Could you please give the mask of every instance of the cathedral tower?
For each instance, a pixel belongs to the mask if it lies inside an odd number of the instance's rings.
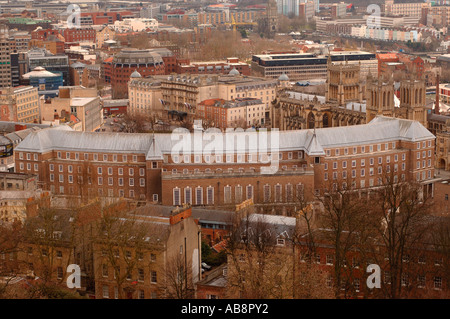
[[[378,115],[393,117],[395,112],[394,93],[394,84],[392,78],[386,82],[382,78],[374,79],[369,73],[366,83],[366,123],[368,123],[374,118]]]
[[[278,31],[278,12],[276,0],[268,0],[268,3],[266,11],[269,33],[273,35]]]
[[[328,57],[327,72],[326,95],[326,102],[337,102],[339,106],[345,105],[349,102],[362,102],[362,89],[360,81],[360,66],[356,64],[350,64],[346,63],[332,65],[330,57]]]
[[[411,77],[405,79],[400,82],[400,105],[399,114],[401,118],[408,119],[418,121],[427,128],[427,114],[425,106],[426,90],[426,85],[424,80],[415,78],[411,76]]]

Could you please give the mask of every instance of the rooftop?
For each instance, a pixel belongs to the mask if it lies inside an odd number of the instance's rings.
[[[32,77],[37,77],[41,78],[46,77],[57,77],[62,75],[54,73],[53,73],[49,71],[45,70],[45,68],[41,67],[36,67],[30,72],[23,74],[22,77],[24,79],[28,79]]]
[[[193,134],[184,129],[178,129],[172,133],[153,134],[149,133],[120,133],[98,132],[78,132],[66,127],[58,127],[51,129],[44,129],[30,134],[16,147],[15,151],[36,152],[43,153],[55,150],[74,150],[92,152],[124,152],[145,154],[147,160],[163,160],[165,155],[172,154],[173,149],[179,149],[184,153],[196,154],[211,146],[207,137],[200,139],[192,138]],[[266,133],[268,147],[279,151],[302,150],[311,156],[325,156],[324,149],[331,148],[401,140],[413,142],[436,138],[422,125],[416,121],[378,116],[368,124],[338,127],[285,131],[271,131]],[[240,152],[245,153],[258,151],[258,143],[245,143],[246,138],[257,142],[262,134],[256,131],[248,132],[233,132],[225,134],[224,139],[232,138],[244,142],[232,145],[233,149],[225,149],[229,143],[221,141],[225,147],[224,152]],[[184,144],[182,136],[187,136]],[[173,138],[179,134],[179,139]]]
[[[97,97],[74,97],[76,98],[71,98],[71,106],[84,106],[89,103],[97,99],[100,99]]]

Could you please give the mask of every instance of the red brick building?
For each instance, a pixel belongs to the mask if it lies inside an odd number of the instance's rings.
[[[377,243],[376,254],[369,251],[362,252],[356,249],[352,249],[343,256],[343,264],[341,270],[341,297],[354,299],[369,298],[386,298],[386,294],[389,294],[391,282],[391,275],[389,271],[389,261],[385,247]],[[438,298],[448,298],[450,291],[447,285],[445,265],[449,262],[449,258],[431,247],[424,247],[411,249],[407,247],[401,260],[402,274],[398,279],[402,291],[400,297],[409,299]],[[308,262],[308,259],[320,269],[328,273],[327,285],[328,289],[334,289],[335,257],[336,253],[330,240],[330,234],[325,234],[331,230],[314,230],[315,256],[309,256],[308,249],[310,242],[307,235],[302,236],[298,244],[298,257],[300,263]],[[368,288],[366,282],[368,275],[367,268],[368,264],[375,264],[379,266],[381,271],[381,288]]]
[[[177,70],[177,60],[178,62],[176,55],[170,50],[166,48],[155,48],[148,50],[151,52],[158,54],[162,57],[164,63],[164,67],[165,73],[163,74],[168,74],[175,73]]]
[[[200,102],[197,106],[195,115],[197,119],[201,119],[206,122],[208,121],[212,121],[214,126],[220,129],[224,129],[229,127],[227,119],[227,109],[225,105],[226,101],[222,99],[211,99]]]
[[[102,63],[103,70],[104,80],[106,83],[110,83],[111,81],[113,66],[112,61],[113,63],[113,57],[108,57],[110,58],[106,58]]]
[[[276,207],[287,213],[294,209],[299,198],[323,193],[335,179],[346,180],[347,186],[367,190],[377,186],[384,171],[393,172],[394,180],[416,180],[423,184],[423,191],[426,196],[432,195],[434,186],[434,136],[418,122],[394,118],[378,117],[368,124],[312,130],[273,132],[267,135],[267,141],[273,141],[273,148],[263,149],[259,152],[248,145],[258,145],[258,138],[265,138],[261,133],[234,133],[218,144],[211,143],[207,136],[198,135],[144,134],[103,134],[70,131],[66,129],[48,129],[32,133],[14,150],[17,172],[37,174],[44,190],[49,190],[53,193],[86,196],[124,197],[152,201],[177,206],[187,203],[197,206],[220,207],[231,207],[247,199],[252,199],[256,205],[269,212]],[[182,135],[191,140],[186,145],[181,142]]]
[[[228,101],[221,99],[209,99],[201,102],[197,105],[195,113],[195,118],[200,119],[207,123],[208,126],[212,126],[220,129],[224,131],[228,128],[233,128],[237,127],[246,128],[254,125],[258,127],[264,124],[265,118],[265,105],[261,99],[251,98],[238,98]]]
[[[401,53],[398,54],[399,57],[399,61],[405,64],[406,67],[408,71],[413,72],[417,74],[417,77],[421,77],[424,73],[425,69],[424,61],[421,57],[417,56],[413,56]]]
[[[96,31],[92,28],[86,27],[83,27],[79,28],[68,28],[64,29],[63,34],[66,43],[92,42],[96,43]]]
[[[53,36],[57,36],[60,35],[60,31],[59,30],[51,29],[38,29],[31,32],[31,39],[42,40],[48,40],[49,37],[53,35]]]
[[[153,52],[150,50],[124,49],[121,52],[115,55],[112,62],[111,85],[113,98],[128,98],[128,89],[127,84],[132,73],[136,71],[143,77],[154,75],[161,75],[165,74],[165,68],[163,59],[160,54]]]
[[[390,63],[399,63],[399,58],[397,54],[395,53],[379,53],[376,55],[378,62],[378,74],[381,74],[387,71],[389,62]]]

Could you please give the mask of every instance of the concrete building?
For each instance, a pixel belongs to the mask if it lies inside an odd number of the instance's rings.
[[[45,68],[48,72],[60,72],[63,77],[63,85],[69,85],[69,58],[65,55],[55,55],[45,49],[41,48],[33,48],[24,55],[26,67],[26,71],[24,73],[31,71],[37,67],[41,67]]]
[[[160,13],[161,11],[162,6],[161,4],[157,4],[149,3],[148,6],[143,7],[139,12],[139,17],[142,18],[148,18],[152,19],[156,18],[157,13]]]
[[[137,73],[130,79],[129,85],[130,99],[130,112],[151,110],[157,112],[163,111],[173,117],[187,118],[192,122],[196,107],[202,100],[215,99],[232,100],[242,98],[258,98],[265,104],[265,108],[268,109],[272,100],[275,98],[278,85],[278,81],[276,80],[247,76],[241,76],[237,70],[233,69],[229,74],[208,76],[203,74],[194,76],[190,75],[182,75],[156,76],[145,78],[140,77]]]
[[[0,119],[3,121],[9,121],[29,123],[38,123],[40,120],[40,105],[38,88],[30,85],[28,86],[20,86],[12,88],[8,88],[0,90],[0,104],[1,112]]]
[[[195,112],[196,106],[202,101],[215,98],[230,100],[241,98],[259,98],[268,109],[271,102],[275,97],[278,84],[277,80],[266,79],[255,77],[249,77],[241,76],[237,70],[233,68],[228,75],[217,75],[213,76],[199,75],[195,77],[186,75],[170,76],[161,81],[162,101],[165,110],[172,114],[182,116],[180,117],[188,116],[188,121]]]
[[[354,18],[350,19],[351,18],[347,19],[330,20],[322,19],[316,19],[316,30],[319,32],[328,33],[333,30],[333,33],[338,33],[337,30],[342,30],[349,29],[352,25],[356,25],[365,24],[366,20],[363,18]],[[344,32],[339,32],[342,33]]]
[[[394,3],[394,0],[385,0],[384,8],[384,12],[387,14],[397,16],[407,16],[422,17],[422,8],[426,8],[431,6],[431,3],[415,2],[417,3]]]
[[[294,16],[299,16],[299,14],[300,0],[278,0],[276,1],[278,13],[287,16],[293,15]]]
[[[10,49],[11,53],[24,52],[29,50],[29,44],[31,40],[31,36],[28,32],[24,31],[14,31],[10,30],[8,33],[8,38],[10,42]]]
[[[235,23],[238,23],[242,25],[246,24],[251,25],[255,22],[257,18],[260,13],[255,10],[238,10],[223,9],[219,10],[214,10],[204,11],[198,12],[198,24],[208,24],[216,26],[223,25],[231,23],[234,19]]]
[[[12,86],[11,71],[11,66],[10,53],[11,53],[9,40],[8,39],[8,28],[2,24],[0,27],[0,88],[3,88]]]
[[[314,2],[312,1],[307,1],[299,4],[299,17],[304,19],[307,21],[309,21],[313,19],[315,15],[315,11]]]
[[[315,79],[325,79],[327,75],[327,56],[323,55],[318,55],[311,53],[286,53],[284,54],[276,54],[254,55],[252,58],[251,68],[254,75],[270,78],[278,78],[284,73],[293,81]],[[376,76],[378,67],[378,62],[374,53],[359,51],[332,51],[330,53],[332,64],[340,64],[344,63],[353,64],[361,64],[361,70],[360,75],[362,81],[370,73]]]
[[[78,130],[91,132],[97,130],[102,123],[103,116],[99,97],[97,95],[96,89],[90,89],[78,86],[79,87],[60,87],[59,90],[58,97],[46,101],[42,104],[41,117],[42,122],[48,121],[61,120],[64,122],[75,122],[80,124],[74,129]]]
[[[345,17],[347,12],[347,4],[343,2],[339,2],[341,3],[333,3],[331,9],[331,17],[334,19]]]
[[[120,21],[116,20],[113,25],[115,32],[121,33],[133,31],[137,32],[146,31],[157,31],[159,23],[156,19],[148,18],[128,18]]]
[[[244,62],[240,62],[238,58],[228,58],[224,61],[206,61],[192,62],[188,59],[177,59],[176,73],[181,74],[228,74],[232,69],[236,69],[240,74],[248,76],[251,75],[250,65]]]
[[[154,114],[159,117],[163,118],[164,110],[162,102],[161,80],[153,78],[144,78],[136,71],[131,74],[130,81],[128,84],[128,89],[129,107],[127,111],[130,114],[136,114],[141,113],[150,114]]]
[[[34,190],[33,191],[19,190],[0,190],[0,223],[6,224],[10,223],[11,224],[17,222],[24,223],[26,219],[27,215],[27,204],[31,198],[32,199],[39,198],[40,193]]]

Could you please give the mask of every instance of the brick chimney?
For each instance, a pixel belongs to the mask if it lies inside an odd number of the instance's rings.
[[[20,131],[26,129],[27,127],[26,125],[16,124],[15,125],[15,131]]]
[[[182,220],[188,218],[192,215],[192,208],[191,206],[186,204],[187,205],[181,206],[183,207],[178,207],[171,211],[170,220],[170,224],[172,225],[176,224]]]

